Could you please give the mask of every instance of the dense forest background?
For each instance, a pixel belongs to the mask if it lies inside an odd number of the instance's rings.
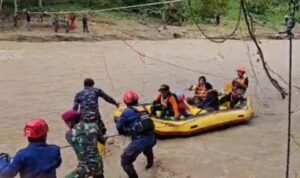
[[[26,10],[33,11],[50,11],[77,10],[96,9],[109,8],[132,5],[156,2],[159,2],[163,0],[1,0],[1,12],[4,13],[14,12],[14,6],[16,2],[18,5],[18,11],[22,11]],[[236,20],[238,17],[240,2],[239,0],[192,0],[188,1],[191,5],[195,16],[196,16],[204,23],[212,23],[216,16],[220,16],[222,20],[228,22]],[[284,18],[288,13],[288,0],[248,0],[247,5],[251,16],[255,19],[259,21],[272,26],[276,26],[284,24]],[[163,10],[167,5],[159,5],[155,6],[126,10],[121,11],[126,12],[128,16],[133,15],[137,13],[149,16],[155,18],[160,18]],[[190,19],[190,14],[185,2],[178,2],[174,4],[178,13],[188,22]],[[299,12],[296,19],[300,18]]]

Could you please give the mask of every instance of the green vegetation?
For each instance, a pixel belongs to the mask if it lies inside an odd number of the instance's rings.
[[[26,9],[33,11],[61,11],[66,10],[70,11],[108,8],[131,5],[163,1],[161,0],[18,0],[19,11]],[[190,3],[193,10],[193,14],[203,23],[214,23],[218,20],[216,17],[220,16],[221,23],[230,24],[238,18],[240,0],[189,0]],[[254,20],[262,24],[274,27],[282,26],[284,23],[284,17],[287,13],[288,9],[288,1],[284,0],[247,0],[248,4],[247,5],[249,11]],[[129,18],[132,17],[140,16],[144,19],[147,17],[161,19],[165,16],[172,16],[172,21],[177,18],[180,18],[180,22],[190,20],[190,12],[185,3],[181,2],[179,3],[175,3],[175,12],[169,10],[170,6],[166,5],[160,5],[156,6],[132,9],[119,11],[115,11],[111,13],[115,17],[119,16],[124,18],[124,16]],[[3,9],[13,9],[15,3],[11,0],[3,0]],[[299,20],[300,16],[298,11],[297,17]],[[178,13],[173,16],[172,13]],[[40,7],[41,3],[43,7]]]

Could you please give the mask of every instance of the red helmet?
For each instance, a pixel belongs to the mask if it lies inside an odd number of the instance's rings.
[[[237,72],[246,73],[246,68],[244,67],[238,67],[237,70]]]
[[[49,131],[49,128],[45,120],[43,119],[34,119],[26,123],[24,130],[24,134],[26,137],[33,138],[40,138],[46,136],[48,131]]]
[[[134,91],[128,91],[128,93],[127,91],[123,97],[124,102],[125,104],[129,104],[133,102],[138,101],[139,97],[137,93]]]
[[[62,118],[65,122],[69,121],[73,121],[75,119],[79,118],[80,114],[76,111],[72,110],[67,110],[69,111],[64,112],[61,117],[62,117]]]

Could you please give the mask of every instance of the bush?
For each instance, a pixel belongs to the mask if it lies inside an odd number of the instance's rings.
[[[249,12],[259,15],[263,15],[266,14],[270,7],[271,7],[279,3],[279,1],[277,0],[250,0],[247,5]]]
[[[191,4],[195,16],[200,16],[202,20],[204,20],[210,18],[214,18],[218,15],[224,15],[226,11],[227,3],[228,5],[229,0],[193,0]]]

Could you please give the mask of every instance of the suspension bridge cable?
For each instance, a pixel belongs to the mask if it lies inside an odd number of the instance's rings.
[[[127,42],[125,40],[121,41],[128,47],[138,54],[138,55],[151,60],[168,65],[179,69],[191,72],[203,74],[210,76],[212,76],[217,77],[222,79],[231,80],[229,77],[224,77],[226,76],[219,75],[212,73],[202,71],[182,66],[178,64],[170,63],[172,62],[165,61],[161,59],[150,56],[147,55],[139,51]]]
[[[56,12],[52,11],[53,12],[47,12],[47,14],[63,14],[76,13],[76,14],[93,12],[95,13],[100,12],[104,12],[120,10],[130,9],[134,8],[147,7],[161,5],[173,3],[179,2],[183,2],[185,0],[171,0],[167,1],[157,2],[141,4],[136,5],[126,6],[110,8],[94,10],[90,10],[72,11],[60,11]],[[40,12],[37,11],[33,12],[29,12],[32,14],[43,14],[46,12]]]
[[[289,5],[289,19],[287,25],[287,30],[284,32],[288,34],[289,40],[289,90],[288,109],[288,121],[287,140],[287,146],[286,165],[286,178],[289,178],[290,166],[290,159],[291,153],[290,149],[291,145],[291,125],[292,119],[291,121],[292,113],[292,72],[293,44],[293,39],[294,35],[292,31],[296,23],[295,16],[296,11],[298,8],[296,1],[297,0],[290,0]]]
[[[269,68],[270,68],[266,62],[264,56],[263,51],[258,42],[254,33],[251,28],[251,27],[247,14],[248,14],[248,10],[247,9],[245,0],[241,0],[241,5],[245,20],[248,31],[250,36],[254,43],[257,48],[259,54],[262,61],[263,67],[265,71],[267,76],[272,84],[280,93],[283,99],[285,99],[286,95],[288,95],[288,93],[286,91],[279,83],[276,79],[274,79],[270,73]]]

